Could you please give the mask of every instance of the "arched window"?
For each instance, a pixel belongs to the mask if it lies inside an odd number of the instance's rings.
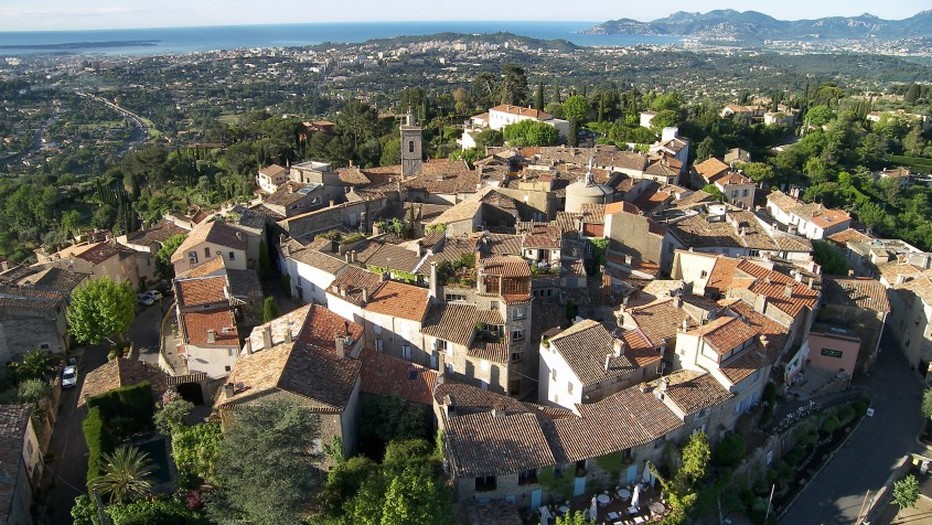
[[[409,151],[409,153],[414,153],[415,149],[414,141],[412,140],[413,141],[409,141],[408,147]]]

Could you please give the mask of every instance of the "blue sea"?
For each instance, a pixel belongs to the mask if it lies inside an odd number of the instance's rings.
[[[580,33],[597,22],[552,22],[477,21],[437,22],[322,23],[137,29],[66,31],[0,32],[0,57],[30,54],[134,55],[180,54],[193,52],[245,48],[308,46],[325,42],[344,43],[357,43],[380,38],[423,35],[445,32],[472,34],[484,34],[504,32],[540,39],[564,39],[582,46],[627,46],[639,44],[672,44],[680,41],[673,37],[641,35],[592,35]]]

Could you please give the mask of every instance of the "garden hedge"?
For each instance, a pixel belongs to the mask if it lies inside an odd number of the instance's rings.
[[[86,403],[89,408],[99,408],[102,418],[112,430],[120,437],[125,437],[134,433],[151,429],[153,424],[154,402],[151,385],[147,380],[136,385],[118,388],[104,394],[86,399]]]
[[[102,455],[111,453],[114,451],[116,443],[114,438],[109,431],[102,416],[101,411],[97,406],[89,409],[82,423],[82,428],[89,452],[88,459],[88,468],[87,479],[90,481],[101,475],[103,470]]]

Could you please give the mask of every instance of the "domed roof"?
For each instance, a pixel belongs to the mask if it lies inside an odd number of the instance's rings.
[[[582,197],[600,197],[606,195],[610,195],[614,193],[613,189],[605,185],[595,183],[590,181],[581,180],[567,186],[565,190],[567,194]]]

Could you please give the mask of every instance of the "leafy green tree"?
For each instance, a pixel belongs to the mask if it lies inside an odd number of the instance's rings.
[[[135,447],[124,447],[116,449],[113,453],[103,455],[104,466],[102,475],[91,482],[101,495],[109,497],[114,502],[121,503],[140,498],[150,493],[152,488],[151,476],[155,468],[148,455]]]
[[[503,136],[508,143],[515,146],[547,146],[556,145],[559,139],[559,131],[554,127],[538,121],[528,119],[506,126],[503,131]]]
[[[223,437],[220,425],[216,423],[204,423],[195,425],[175,427],[172,433],[172,447],[174,460],[180,475],[190,481],[198,478],[207,482],[213,482],[215,478],[215,467]]]
[[[919,497],[919,483],[915,475],[909,473],[903,480],[894,481],[892,502],[901,509],[908,508],[915,508]]]
[[[804,121],[809,125],[819,127],[828,124],[835,116],[834,111],[826,105],[818,105],[809,109],[806,113]]]
[[[741,171],[755,182],[760,183],[768,182],[774,178],[774,171],[772,167],[766,163],[756,162],[748,162],[738,166]]]
[[[714,454],[714,461],[716,465],[723,467],[735,467],[740,464],[744,457],[746,452],[746,443],[743,437],[739,434],[735,432],[728,432],[717,445]]]
[[[502,146],[504,142],[504,138],[502,132],[499,130],[487,129],[482,131],[477,135],[475,140],[477,149],[484,153],[488,147]]]
[[[381,525],[405,525],[414,523],[428,525],[445,525],[451,517],[449,513],[438,512],[438,509],[449,508],[450,500],[448,493],[428,466],[404,468],[401,474],[391,479],[386,490],[382,513]]]
[[[909,104],[914,104],[919,99],[920,93],[920,88],[918,84],[912,83],[907,90],[904,96],[904,101]]]
[[[701,140],[698,144],[696,150],[696,162],[701,162],[707,160],[713,156],[714,150],[714,140],[709,136]]]
[[[427,430],[428,415],[423,407],[409,403],[397,395],[389,396],[366,396],[361,400],[359,433],[360,441],[375,448],[369,451],[373,457],[378,457],[382,454],[380,449],[390,442],[421,438],[425,437]]]
[[[188,508],[185,501],[176,496],[168,498],[148,499],[110,505],[106,509],[106,513],[112,525],[207,525],[207,520],[197,512]]]
[[[707,466],[711,457],[711,449],[705,433],[698,430],[692,434],[683,449],[682,454],[682,466],[677,475],[682,476],[692,485],[705,476]]]
[[[104,277],[91,280],[73,291],[71,301],[66,314],[70,332],[80,342],[94,344],[114,336],[122,339],[135,315],[135,297],[132,289],[127,282],[117,283]]]
[[[813,259],[822,267],[823,273],[830,275],[847,275],[849,267],[847,259],[841,251],[828,241],[816,240],[812,242],[813,246]]]
[[[923,396],[921,410],[922,413],[925,418],[932,418],[932,388],[929,388],[924,391]]]
[[[544,82],[539,82],[536,89],[535,94],[535,101],[534,106],[536,110],[543,111],[545,104],[544,101]]]
[[[263,323],[267,323],[279,316],[278,308],[274,298],[270,296],[266,297],[263,303]]]
[[[668,127],[677,126],[680,121],[680,117],[674,110],[666,109],[656,113],[654,117],[651,120],[651,129],[654,131],[659,133],[663,128]]]
[[[400,164],[400,147],[401,149],[400,137],[393,136],[383,143],[381,152],[380,161],[380,166],[388,166]]]
[[[525,104],[528,96],[528,86],[526,73],[524,69],[518,65],[506,63],[502,65],[501,74],[502,79],[498,87],[498,97],[501,104],[506,104],[522,106]]]
[[[270,274],[271,270],[271,259],[268,244],[264,238],[260,240],[258,268],[258,276],[263,279],[267,278]]]
[[[183,243],[187,236],[184,234],[177,234],[168,238],[159,249],[155,256],[156,268],[160,276],[164,279],[170,279],[174,277],[174,268],[171,261],[171,256]]]
[[[588,120],[590,108],[587,99],[580,95],[574,95],[567,98],[563,104],[563,114],[565,119],[569,121],[570,125],[568,136],[569,144],[573,146],[577,145],[579,126]]]
[[[166,403],[154,414],[153,421],[159,432],[166,436],[171,435],[173,431],[183,425],[186,417],[194,409],[194,404],[179,397]]]
[[[720,202],[724,201],[725,197],[724,193],[714,184],[708,184],[701,189],[709,194],[716,200]]]
[[[308,407],[296,401],[284,399],[275,399],[255,405],[245,405],[236,409],[232,426],[224,435],[215,467],[217,481],[220,487],[218,498],[207,502],[207,509],[222,522],[231,519],[243,519],[256,525],[276,525],[297,523],[306,510],[313,494],[317,493],[322,484],[322,477],[316,464],[321,454],[314,452],[320,433],[320,417]]]
[[[37,349],[27,350],[20,360],[9,362],[8,367],[13,370],[16,381],[20,383],[31,380],[44,380],[52,374],[57,366],[61,361],[60,357]]]

